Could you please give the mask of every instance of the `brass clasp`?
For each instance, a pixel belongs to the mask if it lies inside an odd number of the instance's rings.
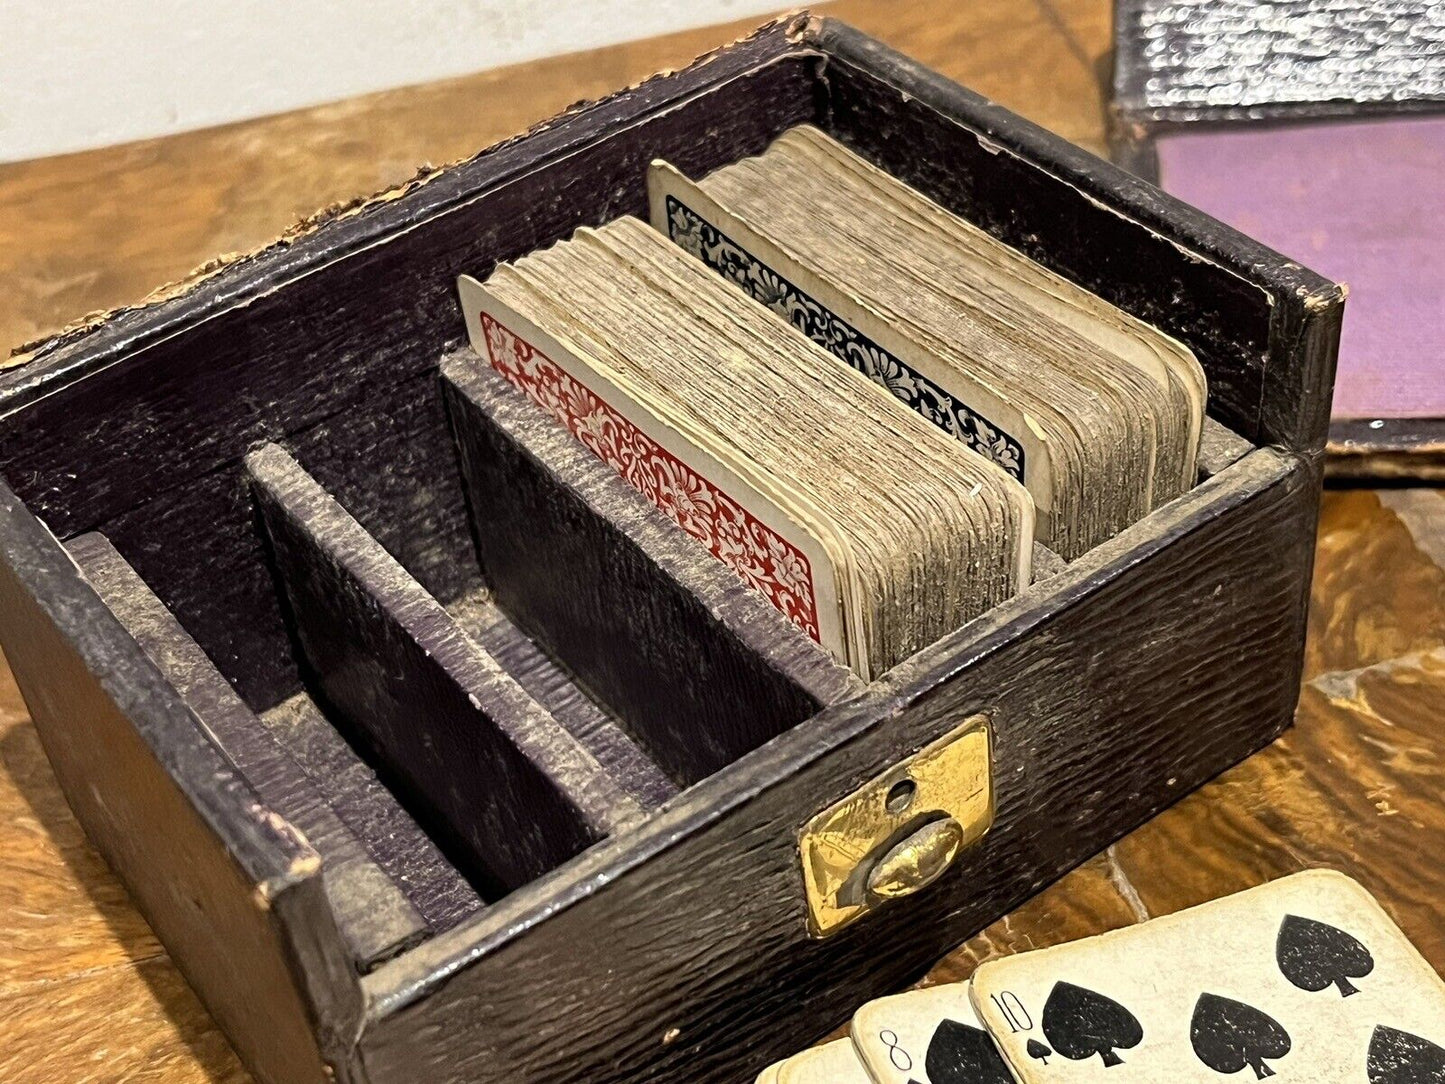
[[[988,715],[972,715],[958,729],[866,783],[854,793],[814,817],[800,832],[800,851],[808,903],[810,935],[821,938],[833,934],[888,900],[909,896],[932,883],[948,869],[960,852],[981,838],[992,824],[991,736]]]

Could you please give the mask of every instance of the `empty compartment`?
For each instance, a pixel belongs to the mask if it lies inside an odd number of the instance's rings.
[[[259,720],[278,739],[330,804],[338,817],[363,843],[376,862],[408,898],[425,923],[428,934],[447,931],[483,908],[485,902],[406,810],[369,764],[357,753],[310,696],[304,690],[262,713]]]
[[[640,820],[644,810],[589,753],[479,647],[435,599],[282,449],[268,445],[245,460],[296,640],[313,687],[356,742],[390,770],[403,789],[402,798],[460,869],[486,893],[501,895],[537,877],[601,839]]]
[[[67,550],[99,596],[123,623],[141,648],[184,699],[212,744],[249,782],[267,808],[299,830],[322,858],[325,890],[338,926],[359,970],[366,971],[479,908],[480,901],[451,868],[443,864],[430,876],[409,878],[408,888],[422,898],[420,907],[408,896],[394,870],[376,859],[374,851],[401,841],[413,848],[426,839],[385,794],[368,792],[364,803],[387,823],[388,838],[376,833],[358,833],[332,803],[346,791],[324,792],[293,750],[254,715],[181,625],[103,535],[93,532],[68,542]],[[439,915],[430,905],[440,887],[453,905]],[[333,758],[330,765],[340,781],[357,774]],[[324,718],[312,721],[339,741]]]
[[[611,712],[672,779],[682,785],[694,784],[841,698],[860,691],[863,684],[571,436],[565,428],[525,399],[467,350],[442,360],[442,384],[457,445],[482,575],[503,611],[565,667],[582,689]]]
[[[446,608],[456,621],[483,649],[593,755],[614,780],[647,810],[654,810],[678,793],[680,788],[636,744],[619,721],[610,712],[586,695],[557,662],[521,631],[485,588],[474,590]]]

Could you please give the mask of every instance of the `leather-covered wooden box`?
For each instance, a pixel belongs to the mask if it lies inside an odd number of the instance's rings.
[[[1324,440],[1342,303],[1340,288],[846,27],[802,16],[555,121],[231,266],[184,293],[56,341],[0,382],[0,638],[75,813],[257,1077],[270,1082],[737,1081],[840,1024],[860,1001],[904,985],[952,946],[1288,726],[1296,702]],[[815,124],[973,222],[1192,346],[1207,369],[1210,417],[1198,487],[1074,562],[1045,561],[1035,584],[865,687],[467,354],[453,281],[624,213],[645,214],[645,165],[663,156],[694,176],[751,153],[802,122]],[[886,898],[858,888],[852,922],[820,929],[801,855],[816,817],[855,796],[910,787],[967,737],[971,831],[932,881]]]

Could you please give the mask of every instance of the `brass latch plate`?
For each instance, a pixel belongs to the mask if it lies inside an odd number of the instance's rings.
[[[990,723],[987,714],[976,714],[947,735],[869,781],[851,795],[813,817],[800,833],[800,851],[809,910],[809,930],[813,937],[828,937],[888,900],[910,895],[932,883],[950,866],[959,853],[984,835],[994,820]]]

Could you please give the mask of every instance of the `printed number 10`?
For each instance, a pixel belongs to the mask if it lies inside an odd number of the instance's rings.
[[[1008,1023],[1012,1033],[1032,1030],[1033,1024],[1031,1017],[1016,994],[1010,991],[1003,991],[1002,994],[994,994],[989,997]]]

